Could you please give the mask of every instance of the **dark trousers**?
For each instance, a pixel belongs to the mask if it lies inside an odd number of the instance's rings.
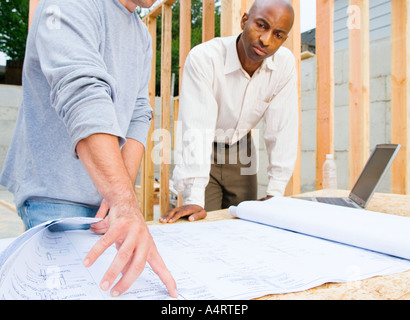
[[[232,205],[236,205],[245,200],[257,200],[257,172],[252,167],[255,167],[255,164],[252,165],[251,158],[254,162],[256,152],[251,135],[249,134],[236,144],[230,146],[225,144],[214,143],[213,158],[213,163],[211,164],[210,179],[205,191],[205,210],[210,211],[224,209]]]

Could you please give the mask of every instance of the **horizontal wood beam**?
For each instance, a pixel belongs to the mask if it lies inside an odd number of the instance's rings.
[[[158,3],[158,4],[150,10],[148,14],[143,17],[143,19],[150,18],[156,18],[160,15],[162,14],[162,7],[163,5],[172,6],[177,0],[164,0]]]

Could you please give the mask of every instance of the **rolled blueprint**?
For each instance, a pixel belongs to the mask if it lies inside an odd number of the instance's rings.
[[[265,201],[246,201],[241,203],[236,207],[230,207],[228,212],[239,218],[321,238],[383,253],[403,258],[410,259],[410,218],[401,216],[339,206],[304,200],[286,197],[274,197]]]

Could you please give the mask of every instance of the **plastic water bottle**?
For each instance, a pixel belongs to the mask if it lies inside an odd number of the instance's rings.
[[[326,160],[323,165],[323,189],[337,189],[337,169],[336,164],[334,160],[333,154],[327,154],[326,156]]]

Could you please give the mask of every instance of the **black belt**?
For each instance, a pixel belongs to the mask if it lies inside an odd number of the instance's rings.
[[[234,147],[238,145],[242,139],[249,139],[251,136],[251,132],[248,132],[247,135],[242,138],[233,144],[229,144],[220,142],[215,142],[214,140],[214,147],[220,146],[221,147],[229,148]]]

